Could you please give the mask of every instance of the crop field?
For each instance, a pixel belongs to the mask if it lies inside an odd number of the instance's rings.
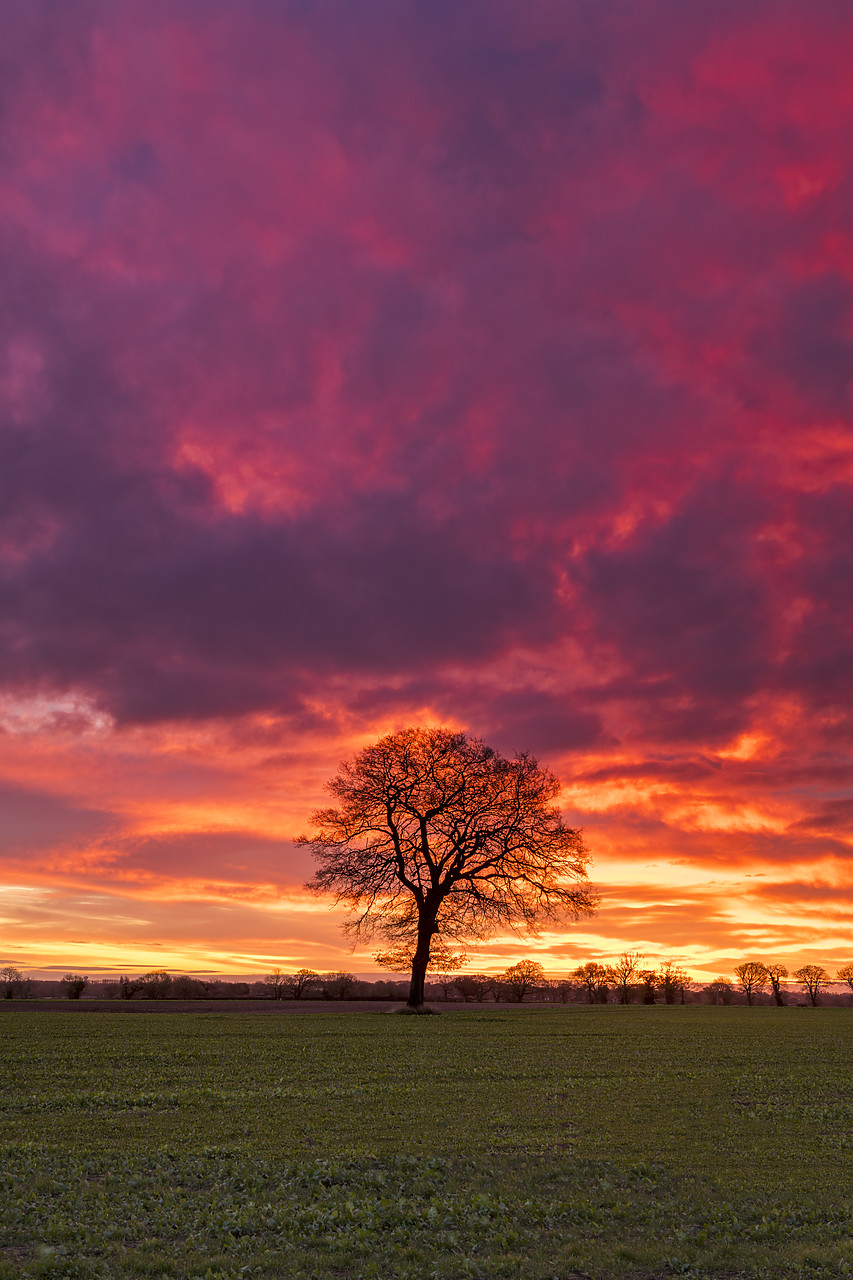
[[[152,1014],[16,1012],[0,1016],[0,1276],[236,1280],[240,1277],[521,1278],[786,1277],[853,1277],[853,1009],[577,1007],[463,1010],[432,1018],[402,1018],[383,1012],[326,1012],[295,1017],[216,1011]]]

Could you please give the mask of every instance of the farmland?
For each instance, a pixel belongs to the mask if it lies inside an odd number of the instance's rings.
[[[398,1018],[383,1012],[326,1012],[287,1018],[220,1010],[135,1015],[26,1011],[0,1016],[0,1138],[3,1159],[0,1276],[202,1278],[268,1277],[614,1277],[853,1276],[853,1011],[841,1009],[607,1007],[463,1009],[439,1018]]]

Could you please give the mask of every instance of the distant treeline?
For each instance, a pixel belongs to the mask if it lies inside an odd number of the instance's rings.
[[[833,978],[823,966],[807,965],[790,975],[783,964],[751,960],[735,967],[734,978],[719,977],[705,984],[695,983],[674,960],[653,968],[642,967],[642,957],[627,952],[614,965],[589,961],[565,977],[548,978],[539,962],[524,959],[497,976],[477,973],[433,973],[425,991],[428,1000],[449,1002],[630,1003],[777,1004],[853,1004],[853,962],[841,967]],[[85,975],[69,973],[59,980],[30,979],[13,966],[0,967],[0,997],[8,999],[49,998],[131,1000],[234,1000],[257,999],[286,1000],[406,1000],[408,980],[365,981],[346,971],[320,973],[304,968],[290,974],[277,969],[262,979],[250,982],[173,975],[164,970],[109,979],[91,979]]]

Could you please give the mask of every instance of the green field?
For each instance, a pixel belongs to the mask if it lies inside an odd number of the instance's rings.
[[[436,1018],[401,1018],[382,1012],[276,1016],[222,1012],[93,1013],[17,1012],[0,1017],[0,1121],[2,1128],[0,1276],[225,1278],[252,1277],[543,1277],[853,1277],[853,1009],[608,1007],[458,1010]]]

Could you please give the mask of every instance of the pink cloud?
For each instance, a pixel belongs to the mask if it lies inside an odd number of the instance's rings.
[[[623,847],[636,863],[773,868],[849,866],[853,268],[849,168],[851,19],[845,3],[685,6],[654,0],[627,9],[530,4],[268,6],[90,2],[59,15],[36,3],[9,19],[0,218],[0,674],[9,698],[54,701],[57,715],[22,763],[0,750],[11,819],[41,793],[28,847],[9,835],[5,866],[51,878],[77,866],[151,886],[187,877],[248,893],[301,878],[288,845],[340,755],[370,732],[426,716],[468,725],[505,749],[532,748],[561,769],[577,815],[610,859]],[[87,739],[98,716],[96,754],[110,781],[91,786]],[[286,823],[253,803],[286,785]],[[214,725],[207,756],[189,742],[196,727]]]

